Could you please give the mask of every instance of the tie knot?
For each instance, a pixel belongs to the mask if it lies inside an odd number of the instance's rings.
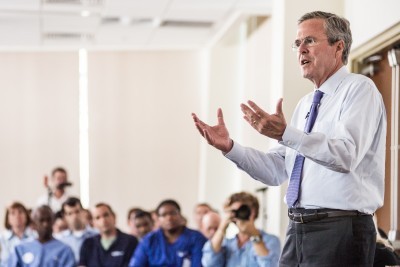
[[[321,91],[320,90],[316,90],[314,93],[313,99],[313,103],[318,104],[319,104],[322,97],[324,93]]]

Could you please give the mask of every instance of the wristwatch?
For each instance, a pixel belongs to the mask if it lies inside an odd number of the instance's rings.
[[[251,236],[250,239],[250,241],[254,243],[258,243],[262,242],[262,236],[260,235],[254,235],[256,236]]]

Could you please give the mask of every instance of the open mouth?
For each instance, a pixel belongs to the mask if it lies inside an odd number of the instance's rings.
[[[301,60],[301,65],[303,66],[309,63],[310,63],[310,61],[305,59]]]

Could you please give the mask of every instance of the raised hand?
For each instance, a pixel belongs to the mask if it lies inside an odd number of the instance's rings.
[[[253,101],[248,101],[248,105],[244,104],[241,104],[241,108],[244,115],[244,119],[255,129],[260,133],[266,136],[280,141],[282,140],[282,136],[286,128],[286,121],[282,109],[282,105],[283,99],[281,98],[278,102],[276,108],[276,114],[269,114],[256,105]]]
[[[47,188],[49,187],[49,181],[47,180],[49,180],[47,175],[44,175],[43,179],[43,183],[46,189]]]
[[[233,141],[230,139],[229,134],[224,122],[222,110],[219,108],[217,112],[218,122],[216,126],[211,126],[205,123],[199,119],[195,113],[191,113],[196,127],[200,133],[207,141],[211,145],[225,153],[229,152],[233,145]]]

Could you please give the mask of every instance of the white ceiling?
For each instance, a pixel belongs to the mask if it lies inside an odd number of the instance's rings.
[[[203,47],[217,38],[237,19],[243,15],[271,15],[271,0],[0,0],[0,49],[37,48],[41,49],[56,48],[95,48],[162,49],[194,49]]]

